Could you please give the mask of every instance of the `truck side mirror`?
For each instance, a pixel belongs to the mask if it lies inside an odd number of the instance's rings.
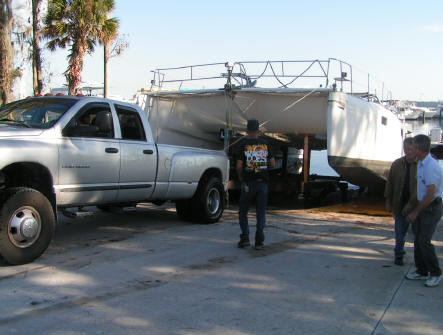
[[[73,127],[69,127],[69,126],[65,128],[62,131],[62,136],[64,137],[68,137],[72,136],[71,133],[71,128]]]

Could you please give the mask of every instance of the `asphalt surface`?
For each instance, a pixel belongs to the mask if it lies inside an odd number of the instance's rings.
[[[204,334],[354,334],[443,334],[443,282],[437,288],[426,288],[422,282],[404,280],[404,275],[413,268],[411,235],[407,244],[406,266],[393,266],[393,220],[389,217],[296,210],[270,209],[264,250],[240,249],[236,247],[239,231],[235,208],[226,211],[222,221],[211,226],[182,222],[176,216],[173,208],[147,205],[134,210],[117,213],[102,213],[94,209],[94,214],[72,219],[60,216],[54,240],[44,255],[33,263],[21,266],[8,266],[0,261],[0,334],[169,334],[173,335]],[[434,240],[440,260],[443,256],[443,226],[440,222]],[[251,216],[251,233],[255,231],[253,214]]]

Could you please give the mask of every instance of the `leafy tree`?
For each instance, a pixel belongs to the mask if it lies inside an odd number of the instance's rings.
[[[68,56],[69,64],[65,74],[68,84],[69,90],[69,94],[75,94],[78,86],[81,80],[81,73],[83,66],[83,60],[86,53],[93,53],[97,40],[102,37],[107,26],[106,21],[116,19],[108,19],[108,14],[114,7],[114,0],[49,0],[48,7],[48,12],[44,20],[43,35],[49,39],[48,47],[51,51],[55,51],[57,47],[64,48],[70,45],[70,52]]]
[[[108,74],[107,65],[110,59],[114,57],[119,56],[122,54],[125,49],[129,47],[129,43],[127,40],[127,36],[129,36],[124,34],[122,35],[118,35],[110,45],[109,47],[104,47],[104,97],[107,97],[108,85]]]

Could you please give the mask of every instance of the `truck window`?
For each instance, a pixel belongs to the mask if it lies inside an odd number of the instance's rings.
[[[120,124],[121,131],[122,135],[122,139],[131,140],[146,141],[146,137],[142,122],[140,117],[137,111],[129,107],[116,105],[115,106]]]
[[[77,114],[69,123],[63,132],[63,136],[76,137],[85,137],[108,138],[114,138],[114,132],[112,114],[108,104],[95,103],[91,103],[82,108]]]

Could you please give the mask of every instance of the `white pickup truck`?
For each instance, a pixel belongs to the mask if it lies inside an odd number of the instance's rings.
[[[9,264],[21,264],[33,261],[46,250],[54,234],[57,210],[93,204],[105,210],[113,206],[133,206],[140,202],[160,202],[168,200],[175,201],[178,214],[182,219],[210,223],[219,221],[224,209],[229,169],[229,161],[225,152],[178,146],[155,144],[147,115],[136,105],[99,98],[66,96],[48,97],[44,96],[17,101],[0,107],[0,254]]]

